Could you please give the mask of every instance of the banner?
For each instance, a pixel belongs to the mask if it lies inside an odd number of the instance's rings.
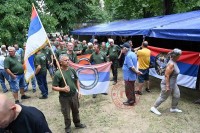
[[[83,95],[87,95],[103,93],[107,93],[109,87],[110,79],[110,72],[111,62],[104,63],[95,65],[85,65],[77,64],[70,62],[70,66],[75,69],[77,74],[79,78],[80,86],[80,93]]]
[[[182,51],[182,54],[177,62],[177,64],[180,70],[180,74],[178,76],[177,80],[177,84],[179,85],[193,89],[197,88],[196,87],[197,77],[200,64],[200,52],[194,52],[186,51]],[[171,51],[172,50],[167,49],[148,46],[148,47],[151,51],[151,62],[153,62],[155,67],[150,69],[150,75],[162,79],[164,78],[164,71],[169,58],[167,53]]]
[[[90,63],[90,58],[91,54],[85,54],[87,55],[83,55],[77,56],[78,62],[78,64],[87,65],[91,64]]]
[[[34,55],[36,52],[47,44],[47,35],[41,22],[37,12],[34,6],[32,8],[32,13],[31,20],[28,32],[28,38],[27,40],[25,53],[24,58],[25,77],[26,81],[29,81],[30,79],[34,74],[35,67],[34,66]]]

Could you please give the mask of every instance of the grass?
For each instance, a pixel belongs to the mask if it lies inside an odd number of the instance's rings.
[[[111,84],[109,90],[109,95],[98,95],[96,99],[93,99],[92,96],[83,96],[80,100],[80,116],[82,123],[86,124],[88,128],[82,129],[75,129],[72,121],[72,127],[73,133],[137,133],[198,133],[200,130],[199,121],[200,123],[200,106],[192,103],[196,99],[200,98],[200,92],[198,91],[187,89],[189,88],[180,87],[181,93],[181,98],[179,102],[179,108],[183,110],[183,113],[170,113],[169,110],[171,103],[171,97],[159,107],[159,111],[163,114],[161,116],[157,116],[149,111],[151,106],[153,105],[160,92],[160,80],[152,77],[150,79],[151,84],[150,87],[152,91],[151,93],[144,92],[143,96],[137,97],[138,101],[137,105],[131,108],[127,109],[123,109],[116,106],[113,102],[111,96],[111,91],[113,87]],[[51,86],[51,81],[48,77],[49,94],[49,98],[45,100],[39,100],[40,92],[37,88],[37,92],[33,94],[31,90],[28,91],[28,95],[30,95],[32,99],[22,101],[22,104],[30,106],[34,106],[41,110],[45,115],[50,128],[53,133],[64,133],[64,122],[62,114],[60,110],[60,105],[58,99],[58,92],[52,91]],[[119,73],[119,83],[113,88],[120,87],[123,91],[123,84],[121,70]],[[10,91],[6,95],[12,98]],[[121,103],[125,99],[125,95],[123,95],[123,99],[121,99]]]

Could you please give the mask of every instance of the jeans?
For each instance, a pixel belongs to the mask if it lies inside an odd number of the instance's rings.
[[[48,70],[50,75],[53,76],[54,74],[54,66],[53,65],[49,65],[49,63],[47,68]]]
[[[41,90],[42,96],[47,97],[48,96],[48,92],[47,79],[46,80],[47,73],[46,72],[44,73],[35,75],[36,77],[36,78],[38,85],[39,89]]]
[[[9,83],[10,86],[10,77],[6,72],[4,69],[0,69],[0,83],[2,87],[4,93],[5,92],[7,91],[7,88],[5,84],[5,78]]]
[[[36,90],[36,78],[34,77],[31,78],[32,89],[35,90]],[[28,89],[28,85],[30,84],[25,81],[25,86],[24,90],[27,91]]]
[[[11,78],[10,79],[10,86],[13,92],[16,93],[20,90],[18,89],[22,89],[25,88],[25,83],[24,74],[20,74],[22,75],[16,75],[16,78],[15,79]]]

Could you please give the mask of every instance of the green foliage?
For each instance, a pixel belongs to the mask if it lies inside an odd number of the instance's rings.
[[[3,44],[11,45],[15,43],[17,43],[22,44],[25,40],[26,42],[26,34],[27,34],[30,22],[30,18],[32,9],[32,1],[37,7],[37,5],[35,2],[35,0],[0,0],[0,40],[1,38],[0,42],[5,43]],[[57,20],[51,16],[46,14],[42,14],[41,17],[43,24],[46,28],[46,31],[55,31],[55,25],[57,24]]]

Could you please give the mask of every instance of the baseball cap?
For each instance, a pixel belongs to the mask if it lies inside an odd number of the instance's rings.
[[[123,48],[126,47],[126,48],[130,48],[130,44],[128,43],[124,43],[123,45],[119,45]]]

